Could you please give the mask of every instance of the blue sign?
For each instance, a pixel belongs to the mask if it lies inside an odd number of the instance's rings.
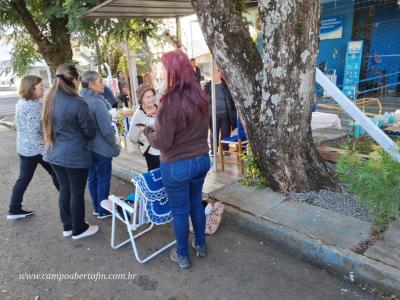
[[[362,57],[363,47],[363,41],[350,41],[348,44],[346,55],[344,75],[343,88],[343,93],[351,99],[357,99],[358,85],[360,74]]]
[[[333,16],[331,17],[322,19],[321,21],[320,36],[320,40],[337,39],[338,39],[342,38],[343,28],[343,16]]]

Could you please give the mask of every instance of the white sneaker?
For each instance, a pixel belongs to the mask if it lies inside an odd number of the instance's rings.
[[[93,235],[98,232],[99,228],[97,225],[89,225],[89,228],[85,231],[82,233],[78,235],[72,235],[72,239],[76,240],[79,239]]]
[[[94,216],[98,216],[98,212],[93,211],[92,213]]]
[[[72,235],[72,230],[68,230],[70,231],[63,231],[63,235],[64,237],[68,237]]]

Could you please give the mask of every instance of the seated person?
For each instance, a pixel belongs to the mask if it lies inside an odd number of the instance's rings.
[[[247,137],[243,126],[240,119],[239,114],[237,117],[237,129],[232,132],[233,134],[229,137],[222,139],[225,141],[236,142],[240,139],[242,141],[247,141]]]

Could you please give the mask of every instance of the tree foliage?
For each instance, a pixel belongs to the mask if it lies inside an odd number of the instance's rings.
[[[40,59],[40,55],[38,54],[36,46],[28,35],[24,34],[16,40],[12,54],[12,63],[13,69],[16,74],[26,74],[31,68],[34,63]]]
[[[0,0],[0,34],[7,35],[16,46],[12,54],[14,72],[19,76],[28,70],[31,64],[39,59],[44,58],[53,73],[58,64],[72,60],[72,52],[70,40],[76,38],[81,44],[90,48],[96,49],[94,57],[97,62],[102,63],[108,60],[114,60],[116,55],[120,55],[123,50],[117,51],[125,37],[125,26],[127,26],[127,32],[130,39],[139,45],[149,37],[153,36],[159,23],[151,20],[132,20],[128,22],[115,20],[85,20],[79,17],[87,10],[103,2],[102,0],[87,0],[83,1],[67,0]],[[115,56],[110,59],[105,57],[110,53]]]

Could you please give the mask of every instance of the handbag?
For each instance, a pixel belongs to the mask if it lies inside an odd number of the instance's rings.
[[[215,234],[215,233],[219,227],[222,220],[222,216],[224,211],[224,206],[221,202],[209,199],[203,199],[203,204],[205,207],[206,215],[206,219],[205,234],[207,235],[211,235]],[[192,223],[189,216],[189,231],[194,234],[194,231]]]

